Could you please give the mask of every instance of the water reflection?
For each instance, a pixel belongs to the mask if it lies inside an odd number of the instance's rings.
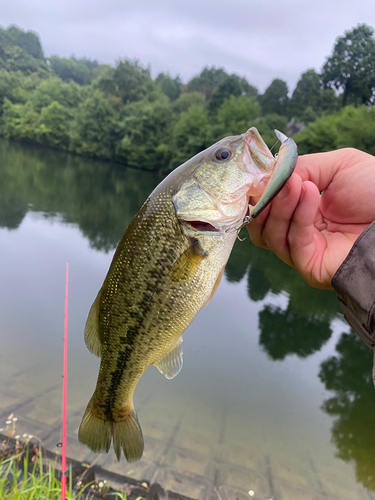
[[[75,222],[94,249],[108,251],[116,246],[129,222],[160,179],[157,175],[129,169],[120,169],[116,166],[54,151],[25,146],[0,140],[0,155],[3,164],[0,173],[0,226],[15,229],[19,226],[28,210],[43,212],[47,218],[59,214],[65,222]],[[247,287],[249,298],[255,302],[264,300],[269,292],[276,294],[287,292],[289,299],[286,311],[267,303],[259,314],[260,344],[273,360],[283,360],[289,353],[305,357],[319,350],[331,336],[330,322],[338,313],[337,301],[334,293],[318,291],[308,286],[295,271],[282,263],[272,254],[252,245],[248,238],[243,242],[237,241],[225,271],[228,282],[239,282],[247,275]],[[247,235],[246,230],[242,230],[241,237]]]
[[[318,290],[311,287],[304,282],[295,270],[285,265],[271,253],[250,244],[248,239],[242,242],[238,241],[235,246],[226,268],[226,275],[229,281],[236,282],[242,280],[247,273],[247,287],[249,298],[255,302],[265,300],[264,308],[259,312],[260,344],[270,357],[275,360],[281,360],[290,354],[295,354],[300,357],[306,357],[320,350],[329,339],[332,332],[330,325],[332,320],[340,314],[335,292]],[[287,308],[283,309],[267,301],[266,297],[268,293],[277,294],[284,293],[287,297]],[[240,236],[246,236],[245,232]]]
[[[323,406],[324,411],[336,418],[332,431],[332,439],[338,450],[337,456],[345,461],[354,461],[356,470],[356,479],[369,489],[375,490],[375,439],[374,430],[375,399],[374,388],[371,375],[372,353],[369,349],[353,332],[343,333],[336,347],[337,355],[330,358],[322,363],[319,376],[328,390],[334,391],[335,395],[326,401]]]
[[[160,180],[156,174],[136,171],[131,169],[119,170],[118,166],[100,162],[95,162],[79,157],[54,151],[11,143],[0,140],[0,155],[2,162],[0,173],[0,228],[17,229],[29,209],[40,212],[44,212],[46,217],[54,216],[58,213],[64,221],[78,224],[82,232],[89,240],[92,247],[106,252],[116,246],[125,229],[148,195]]]
[[[76,224],[93,248],[102,251],[113,250],[130,221],[160,178],[154,174],[132,170],[119,170],[116,166],[46,150],[0,141],[0,226],[13,230],[19,227],[28,210],[42,212],[46,218],[59,216],[63,221]],[[331,322],[340,314],[335,293],[313,289],[306,284],[295,271],[282,263],[271,253],[253,246],[247,238],[244,242],[237,241],[225,271],[227,282],[236,283],[244,280],[250,301],[258,303],[256,309],[246,298],[244,306],[258,310],[259,340],[255,320],[246,332],[244,337],[238,334],[238,344],[249,346],[252,338],[250,328],[254,328],[255,340],[267,354],[270,360],[282,360],[292,354],[304,359],[321,350],[332,335]],[[332,437],[340,458],[345,461],[355,460],[357,480],[369,489],[375,490],[375,441],[373,437],[372,424],[375,411],[375,396],[371,378],[371,354],[363,343],[352,334],[343,334],[337,346],[337,355],[322,363],[320,377],[327,390],[334,391],[334,396],[325,402],[323,408],[325,413],[336,419],[332,431]],[[247,390],[243,398],[244,406],[255,397],[259,403],[245,408],[244,415],[260,407],[268,389],[272,395],[270,401],[278,396],[277,411],[285,404],[285,421],[292,418],[288,400],[291,391],[289,382],[284,390],[274,390],[274,380],[267,389],[266,381],[255,376],[257,370],[246,378],[239,372],[236,380],[232,369],[221,381],[220,395],[229,379],[240,381]],[[231,319],[210,348],[219,354],[220,342],[227,344],[227,335],[233,327]],[[223,351],[230,361],[231,356],[243,364],[242,371],[248,364],[248,354],[242,359],[246,350],[229,352],[225,345]],[[273,368],[267,365],[263,372],[279,375],[281,363],[273,363]],[[275,413],[274,407],[258,419],[263,423]],[[209,316],[204,330],[215,330],[215,324]],[[237,414],[240,406],[230,387],[230,397],[234,400]],[[193,369],[188,376],[176,382],[182,384],[196,373]],[[273,421],[264,434],[268,437],[274,427]],[[86,306],[80,314],[80,321],[87,310]],[[275,297],[281,294],[283,299],[275,302]],[[192,379],[195,393],[197,384],[196,379]],[[262,356],[256,355],[260,364]],[[213,363],[215,356],[208,356]],[[207,393],[203,396],[207,405]],[[256,425],[254,414],[252,426]],[[252,388],[258,387],[259,394]],[[231,287],[232,294],[237,292]],[[320,406],[322,397],[316,406]]]

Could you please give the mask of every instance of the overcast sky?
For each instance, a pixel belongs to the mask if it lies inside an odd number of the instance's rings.
[[[85,57],[112,64],[121,57],[135,58],[145,65],[150,65],[153,78],[161,71],[168,72],[173,76],[179,75],[186,82],[206,65],[221,67],[245,77],[262,92],[275,77],[286,80],[291,91],[302,73],[311,67],[319,71],[330,53],[336,38],[359,23],[365,23],[375,27],[375,0],[226,0],[132,0],[8,0],[2,0],[0,24],[3,28],[13,23],[24,29],[31,29],[39,34],[47,57],[51,55]]]

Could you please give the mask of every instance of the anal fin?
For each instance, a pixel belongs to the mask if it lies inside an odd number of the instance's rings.
[[[99,329],[99,307],[100,297],[101,293],[99,292],[96,298],[91,307],[86,323],[84,333],[84,339],[87,347],[91,353],[99,357],[101,356],[102,350],[102,342],[100,338]]]
[[[159,371],[168,379],[173,379],[179,373],[182,368],[183,364],[183,354],[181,345],[182,341],[182,335],[177,341],[169,352],[161,358],[158,362],[154,364]]]

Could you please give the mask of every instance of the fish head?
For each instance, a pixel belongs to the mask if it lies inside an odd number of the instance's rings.
[[[184,179],[172,199],[177,215],[183,225],[185,231],[189,234],[225,233],[239,230],[249,209],[249,197],[261,197],[275,168],[277,161],[264,142],[256,128],[252,127],[242,135],[226,137],[193,158],[181,167]]]

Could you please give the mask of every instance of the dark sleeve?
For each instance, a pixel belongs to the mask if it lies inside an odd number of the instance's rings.
[[[338,270],[332,280],[332,285],[338,294],[339,302],[344,313],[346,319],[349,324],[367,345],[373,350],[375,346],[375,221],[358,237],[347,257]],[[375,369],[373,369],[373,379],[375,384]]]

